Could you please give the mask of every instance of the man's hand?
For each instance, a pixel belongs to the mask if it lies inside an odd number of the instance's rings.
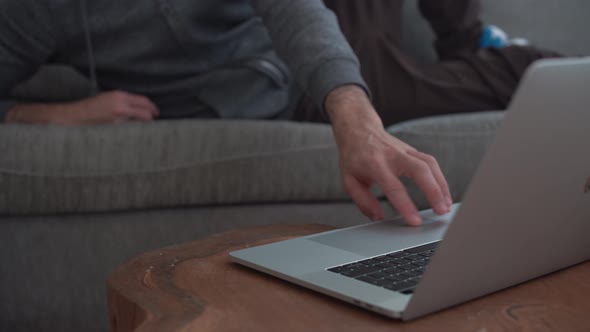
[[[327,97],[325,107],[332,123],[337,144],[339,149],[341,174],[345,188],[362,212],[372,220],[384,219],[384,213],[378,201],[370,192],[371,185],[376,184],[410,225],[420,225],[422,219],[399,178],[403,176],[413,179],[424,193],[435,212],[441,214],[449,212],[452,204],[452,200],[446,180],[435,158],[419,151],[392,136],[384,130],[383,125],[364,91],[360,87],[350,85],[334,89]]]
[[[119,91],[100,93],[93,97],[70,103],[48,104],[20,104],[11,109],[6,116],[6,122],[13,122],[47,124],[72,125],[97,124],[117,123],[136,120],[141,121],[150,121],[159,115],[159,111],[156,105],[146,97]]]

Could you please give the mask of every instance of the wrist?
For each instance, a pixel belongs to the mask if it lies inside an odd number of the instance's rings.
[[[64,120],[68,118],[66,115],[71,112],[71,104],[67,103],[53,104],[31,103],[24,103],[16,105],[7,112],[5,119],[6,123],[42,124],[64,124]]]
[[[333,127],[347,127],[351,126],[358,127],[369,126],[373,128],[376,126],[383,128],[383,124],[379,116],[375,110],[364,89],[356,85],[346,85],[337,88],[331,91],[326,98],[325,105],[325,109],[332,123]]]

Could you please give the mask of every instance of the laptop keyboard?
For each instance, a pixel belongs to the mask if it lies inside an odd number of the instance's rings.
[[[439,242],[432,243],[367,259],[331,268],[328,271],[359,280],[370,284],[406,294],[411,294],[417,285]]]

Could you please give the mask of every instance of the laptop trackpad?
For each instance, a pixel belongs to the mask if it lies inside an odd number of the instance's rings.
[[[449,224],[443,221],[426,220],[422,226],[418,227],[405,226],[401,220],[391,221],[374,223],[361,226],[309,237],[307,239],[322,244],[361,255],[368,256],[374,256],[389,252],[396,251],[435,241],[441,240]]]

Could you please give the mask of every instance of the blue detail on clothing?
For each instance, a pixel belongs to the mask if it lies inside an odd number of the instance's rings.
[[[510,42],[507,35],[503,30],[496,26],[492,25],[488,25],[483,29],[480,40],[480,48],[502,48],[508,46]]]

